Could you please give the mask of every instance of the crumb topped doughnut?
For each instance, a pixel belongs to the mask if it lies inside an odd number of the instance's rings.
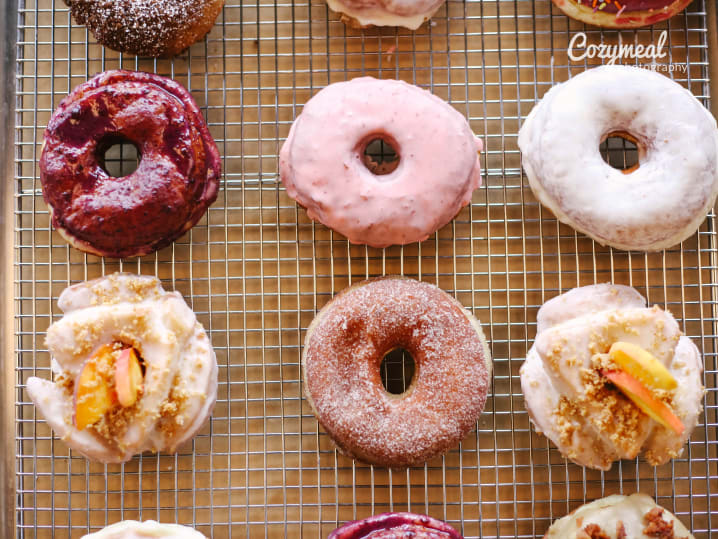
[[[472,132],[465,118],[447,103],[423,89],[400,81],[364,77],[329,85],[309,100],[293,124],[280,153],[280,176],[289,196],[307,209],[309,217],[346,236],[350,242],[378,247],[422,241],[454,218],[461,208],[470,202],[473,191],[481,185],[479,155],[482,145]],[[385,140],[395,148],[399,161],[397,168],[388,174],[375,174],[361,161],[368,142],[376,139]]]
[[[486,401],[492,366],[489,350],[479,323],[459,302],[435,286],[407,278],[389,277],[360,282],[344,290],[323,308],[311,324],[306,335],[302,359],[305,394],[318,420],[342,452],[351,457],[376,465],[398,468],[417,465],[443,453],[460,441],[474,427]],[[406,350],[415,361],[415,373],[409,387],[403,394],[395,395],[384,390],[380,376],[380,365],[385,355],[398,347]]]
[[[453,527],[446,523],[428,516],[404,512],[395,512],[393,513],[384,513],[361,520],[350,522],[336,529],[329,535],[328,539],[364,539],[368,538],[377,539],[464,539]]]
[[[126,520],[108,526],[97,532],[85,535],[82,539],[135,539],[152,538],[175,539],[207,539],[203,534],[189,527],[175,524],[161,524],[152,520],[141,522],[133,520]]]
[[[217,362],[206,332],[178,292],[165,292],[156,278],[126,274],[113,274],[102,278],[68,287],[60,296],[58,304],[65,315],[47,329],[46,343],[51,356],[55,382],[31,376],[27,383],[28,394],[55,433],[73,449],[93,460],[108,463],[128,461],[134,454],[148,450],[173,452],[199,430],[211,413],[217,394]]]
[[[76,248],[99,256],[118,257],[142,256],[168,245],[196,224],[217,196],[221,166],[219,153],[200,112],[190,94],[174,80],[149,73],[115,70],[101,73],[75,88],[60,104],[53,114],[45,131],[39,166],[44,200],[48,204],[54,228]],[[137,170],[124,177],[112,177],[104,168],[104,152],[116,142],[132,142],[137,148],[141,158]]]
[[[440,6],[444,4],[445,0],[327,0],[328,6],[334,11],[340,13],[342,21],[349,26],[356,28],[363,28],[373,26],[401,26],[414,31],[423,23],[431,18]]]
[[[672,315],[656,306],[647,307],[645,299],[634,289],[622,285],[600,284],[573,289],[545,303],[538,312],[538,332],[520,372],[525,404],[535,428],[549,438],[567,458],[580,465],[608,471],[615,460],[632,459],[642,452],[649,463],[656,466],[680,455],[686,442],[697,425],[702,408],[703,389],[701,380],[702,362],[700,352],[690,339],[683,335]]]
[[[100,44],[117,51],[141,56],[162,57],[174,56],[205,36],[212,27],[224,4],[223,0],[65,0],[76,22],[86,26]]]
[[[612,495],[581,506],[568,515],[554,522],[545,535],[543,539],[562,539],[575,538],[592,539],[596,538],[611,539],[694,539],[693,535],[674,515],[659,505],[648,495],[637,493],[629,496],[619,495]]]
[[[559,220],[586,234],[601,244],[627,250],[655,251],[671,247],[691,236],[704,220],[718,193],[718,131],[715,120],[691,93],[665,76],[641,68],[613,65],[589,69],[566,82],[553,87],[534,108],[520,129],[518,142],[522,153],[522,163],[532,190],[540,202],[549,208]],[[599,146],[604,139],[614,135],[635,141],[639,155],[638,168],[627,173],[612,167],[601,158]]]

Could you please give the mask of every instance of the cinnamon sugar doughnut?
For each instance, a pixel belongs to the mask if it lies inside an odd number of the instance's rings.
[[[400,277],[386,277],[361,282],[342,291],[320,311],[309,327],[302,357],[305,394],[319,422],[344,454],[371,464],[398,468],[416,465],[443,453],[458,442],[474,427],[486,401],[492,365],[489,350],[479,322],[456,300],[434,285]],[[404,348],[415,360],[415,373],[408,389],[401,395],[390,394],[383,388],[380,376],[380,365],[386,354],[398,348]]]

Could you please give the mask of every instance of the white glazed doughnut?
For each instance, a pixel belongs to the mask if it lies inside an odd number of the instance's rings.
[[[651,497],[639,492],[630,496],[612,495],[581,506],[570,514],[554,522],[545,535],[544,539],[591,539],[597,537],[612,539],[694,539],[693,535],[672,513],[657,505]]]
[[[378,247],[422,241],[454,218],[461,208],[469,203],[473,191],[481,185],[478,152],[482,147],[480,140],[474,136],[465,118],[443,100],[420,88],[401,81],[364,77],[329,85],[309,100],[295,121],[280,154],[280,176],[289,196],[306,208],[309,216],[342,234],[352,242]],[[362,156],[367,143],[378,138],[389,141],[399,154],[399,166],[387,175],[375,175],[363,163]]]
[[[717,157],[718,153],[718,132],[715,119],[686,89],[662,75],[640,68],[624,66],[604,66],[588,70],[564,83],[553,87],[531,112],[520,130],[518,143],[522,153],[523,164],[532,190],[541,203],[548,207],[558,219],[603,244],[626,250],[654,251],[670,247],[686,239],[695,232],[714,203],[718,189]],[[599,144],[610,135],[624,133],[635,140],[639,153],[639,167],[628,175],[604,162],[599,151]]]
[[[217,363],[211,344],[203,328],[178,292],[165,292],[156,278],[125,274],[113,274],[99,279],[71,286],[61,294],[58,303],[65,316],[48,327],[46,339],[56,377],[54,382],[34,377],[28,379],[27,388],[29,395],[51,428],[72,448],[91,459],[107,463],[127,461],[135,454],[146,450],[174,452],[178,446],[192,437],[209,417],[216,401],[217,385]],[[98,350],[115,342],[136,350],[143,363],[143,389],[133,406],[120,410],[116,406],[116,370],[108,378],[114,405],[97,423],[81,429],[76,426],[77,414],[76,401],[83,369]]]
[[[191,528],[175,524],[161,524],[152,520],[141,522],[133,520],[125,520],[106,527],[97,532],[85,535],[82,539],[138,539],[153,538],[176,539],[207,539],[203,534]]]
[[[580,465],[607,471],[615,460],[634,458],[643,450],[646,460],[653,465],[660,465],[681,454],[683,447],[697,424],[702,408],[703,387],[701,382],[702,360],[697,348],[688,337],[683,336],[673,315],[655,306],[648,309],[645,299],[633,289],[622,285],[599,284],[574,289],[545,303],[538,312],[538,334],[521,369],[521,384],[526,406],[534,426],[554,443],[565,457]],[[648,351],[665,366],[679,384],[676,390],[666,398],[674,413],[683,423],[685,430],[679,435],[661,425],[642,412],[616,388],[597,373],[596,356],[603,354],[617,341],[633,343]]]
[[[446,0],[327,0],[328,6],[334,11],[342,14],[342,20],[351,27],[384,26],[400,26],[415,30],[435,13]]]

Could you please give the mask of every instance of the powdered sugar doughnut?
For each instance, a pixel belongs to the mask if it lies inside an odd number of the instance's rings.
[[[280,153],[280,176],[289,196],[306,208],[309,216],[344,235],[352,242],[377,247],[421,241],[454,218],[461,208],[470,202],[473,191],[481,185],[478,153],[483,145],[473,134],[465,118],[441,99],[422,89],[404,82],[364,77],[330,85],[310,99],[293,125]],[[368,143],[377,138],[387,140],[399,153],[399,166],[389,174],[375,175],[363,164],[362,156]]]
[[[686,89],[662,75],[640,68],[614,65],[594,68],[552,88],[531,112],[519,132],[519,146],[522,151],[523,163],[531,188],[539,201],[550,209],[558,219],[603,244],[626,250],[654,251],[670,247],[686,239],[695,232],[713,204],[718,193],[718,132],[715,119]],[[635,140],[639,154],[639,167],[627,175],[604,162],[599,152],[600,142],[614,134]]]
[[[108,1],[86,0],[64,0],[78,24],[84,24],[100,44],[120,52],[153,57],[163,56],[167,57],[175,55],[204,37],[212,27],[224,4],[224,0],[114,0]]]
[[[486,401],[492,364],[488,347],[479,322],[453,298],[435,286],[406,278],[390,277],[361,282],[344,290],[321,310],[308,328],[302,359],[305,394],[318,420],[341,450],[349,456],[376,465],[400,468],[419,464],[444,452],[457,443],[474,427]],[[415,360],[415,373],[408,389],[401,395],[390,394],[383,388],[380,376],[380,365],[385,355],[396,348],[404,348]]]

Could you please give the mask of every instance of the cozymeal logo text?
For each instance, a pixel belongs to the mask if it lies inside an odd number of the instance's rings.
[[[667,30],[663,30],[660,34],[656,43],[647,45],[635,43],[623,43],[620,34],[617,44],[600,43],[596,44],[588,44],[588,39],[585,32],[578,32],[571,38],[568,48],[568,56],[573,62],[596,58],[604,60],[607,65],[620,64],[624,60],[645,60],[652,63],[638,65],[644,68],[663,71],[685,71],[687,67],[685,64],[655,64],[656,61],[666,58],[668,54],[665,49],[668,37]]]

